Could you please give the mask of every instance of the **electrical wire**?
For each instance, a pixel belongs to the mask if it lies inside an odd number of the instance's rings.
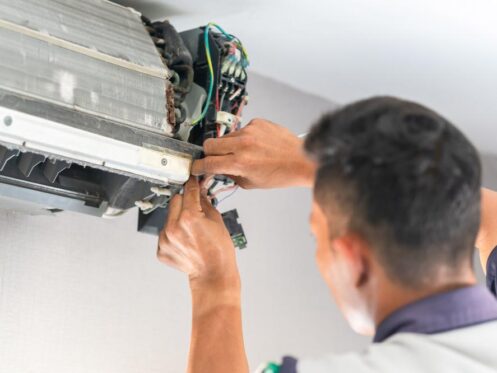
[[[245,67],[249,65],[248,54],[246,50],[239,39],[232,35],[227,33],[224,29],[215,23],[210,22],[205,26],[204,33],[204,41],[206,57],[207,62],[210,75],[209,87],[207,99],[205,103],[204,107],[200,115],[196,119],[192,121],[192,126],[198,124],[205,116],[208,110],[209,105],[212,98],[214,87],[214,71],[211,56],[209,37],[209,31],[211,27],[215,27],[219,31],[230,41],[232,41],[239,47],[242,52],[244,56],[243,63]]]
[[[232,192],[228,197],[235,191],[237,190],[239,186],[237,185],[232,185],[227,187],[221,188],[216,191],[210,196],[211,200],[213,199],[217,199],[218,196],[223,193],[228,192]],[[225,199],[224,197],[223,201]],[[220,202],[219,200],[218,203]]]
[[[221,97],[220,104],[220,108],[222,111],[225,95],[226,95],[226,91],[224,91]]]
[[[209,41],[209,29],[211,26],[211,22],[204,28],[204,41],[206,56],[207,61],[210,75],[210,78],[208,94],[204,107],[199,117],[192,122],[192,125],[195,125],[201,121],[205,116],[207,112],[212,96],[214,85],[214,72],[211,57]]]
[[[246,61],[247,67],[249,63],[248,53],[241,42],[238,38],[231,34],[228,34],[222,27],[217,24],[213,22],[211,22],[207,25],[214,27],[224,35],[229,41],[233,41],[239,47],[243,54]]]
[[[216,90],[216,98],[215,102],[216,112],[219,111],[220,107],[219,98],[219,90]]]
[[[237,191],[239,187],[237,186],[236,186],[231,193],[226,196],[220,200],[219,199],[217,203],[218,205],[222,202],[234,195]]]
[[[243,96],[245,97],[242,97],[241,103],[238,108],[236,113],[235,115],[236,119],[237,117],[235,125],[233,125],[230,132],[233,132],[239,129],[241,124],[241,119],[240,119],[242,115],[243,109],[245,106],[247,102],[247,96]]]
[[[242,91],[241,87],[240,89],[239,87],[229,98],[230,102],[232,100],[239,95]]]
[[[214,71],[212,62],[209,38],[209,34],[210,28],[214,27],[220,32],[231,42],[240,49],[243,55],[241,62],[243,67],[247,67],[249,63],[247,52],[239,39],[232,35],[227,33],[218,25],[210,21],[206,26],[204,30],[204,41],[206,57],[210,76],[208,95],[203,109],[200,115],[192,122],[192,126],[197,124],[205,117],[212,98],[214,87]],[[214,192],[212,191],[216,186],[217,182],[213,182],[213,176],[209,176],[201,182],[202,188],[206,188],[210,199],[215,201],[219,194],[231,191],[231,193],[216,203],[221,202],[232,196],[238,189],[238,185],[236,184],[221,188]],[[216,90],[215,105],[216,111],[222,110],[223,105],[226,94],[226,89],[219,99],[219,89]],[[237,115],[241,115],[242,110],[246,103],[246,99],[245,95],[242,99],[237,111]],[[233,95],[229,96],[229,102],[241,93],[242,91],[240,87]],[[221,129],[218,123],[216,129],[219,138]],[[235,130],[239,125],[240,119],[231,130]]]

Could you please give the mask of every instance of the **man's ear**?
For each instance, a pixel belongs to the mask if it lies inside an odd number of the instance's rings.
[[[372,267],[371,258],[371,251],[370,247],[365,240],[360,237],[359,235],[351,233],[347,233],[333,240],[332,246],[336,252],[336,255],[339,255],[347,268],[345,270],[348,272],[349,276],[352,276],[351,280],[357,288],[361,287],[367,283],[371,274],[370,272]]]

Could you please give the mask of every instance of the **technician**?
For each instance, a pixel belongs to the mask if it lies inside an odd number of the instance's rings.
[[[442,116],[419,104],[389,97],[377,97],[352,104],[323,117],[313,126],[304,143],[284,128],[265,120],[256,119],[240,131],[218,139],[207,140],[204,145],[206,158],[193,163],[193,175],[224,174],[233,177],[242,188],[271,188],[297,186],[313,187],[314,195],[310,223],[317,242],[316,259],[319,270],[341,311],[356,332],[374,336],[372,345],[364,351],[312,359],[285,357],[276,364],[267,364],[261,371],[282,373],[367,372],[425,372],[497,372],[497,302],[495,298],[497,261],[497,193],[481,189],[481,164],[476,149],[458,129]],[[160,236],[158,254],[161,261],[188,274],[193,306],[193,322],[189,361],[189,373],[249,372],[242,334],[240,280],[233,244],[220,216],[203,194],[193,176],[186,185],[183,196],[177,196],[171,201],[168,219]],[[472,267],[475,241],[487,276],[488,289],[478,285]]]

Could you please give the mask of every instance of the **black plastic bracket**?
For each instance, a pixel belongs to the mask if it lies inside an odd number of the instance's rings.
[[[0,145],[0,173],[4,169],[8,161],[13,158],[18,156],[20,152],[18,149],[9,149],[5,147]]]
[[[46,178],[52,183],[54,183],[61,172],[70,167],[70,163],[64,161],[56,160],[50,160],[45,163],[43,170],[43,173]]]
[[[23,153],[20,158],[19,160],[19,164],[18,165],[19,169],[25,177],[29,177],[36,166],[44,162],[46,158],[45,156],[39,154],[29,153]]]
[[[164,223],[167,217],[167,208],[159,208],[151,213],[145,214],[139,211],[138,224],[138,231],[158,236],[164,225]],[[233,241],[235,247],[242,249],[247,248],[247,240],[242,226],[238,221],[239,216],[237,210],[235,209],[226,212],[222,214],[223,220]]]

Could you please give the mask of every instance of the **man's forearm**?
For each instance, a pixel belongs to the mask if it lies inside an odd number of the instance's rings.
[[[297,186],[302,186],[312,188],[314,184],[315,177],[316,171],[316,163],[312,161],[306,156],[302,150],[298,150],[300,151],[295,155],[294,164],[291,165],[289,175],[290,178],[294,177],[294,184]]]
[[[482,193],[481,220],[480,229],[476,243],[480,256],[480,260],[484,271],[486,271],[487,260],[492,251],[497,245],[497,192],[488,189],[482,188]]]
[[[205,286],[192,289],[192,300],[193,310],[192,331],[188,373],[213,372],[248,373],[248,365],[245,353],[242,328],[240,292],[239,287],[225,286]]]

